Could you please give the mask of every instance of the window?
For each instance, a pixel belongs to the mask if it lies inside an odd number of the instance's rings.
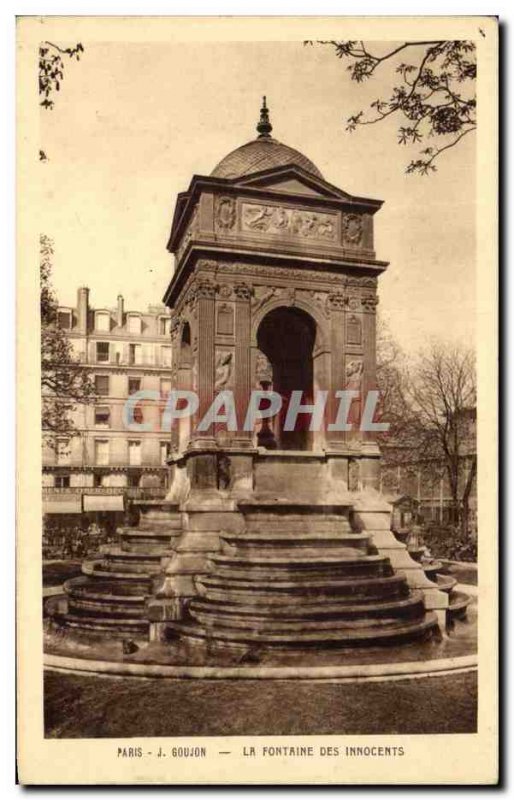
[[[129,377],[128,382],[128,394],[131,395],[141,390],[141,378],[137,377]]]
[[[71,461],[71,457],[70,444],[68,440],[59,440],[57,443],[57,451],[56,449],[57,463],[59,465],[68,465]]]
[[[129,344],[129,363],[132,365],[138,365],[142,363],[142,350],[141,345],[135,344]]]
[[[134,473],[129,473],[128,478],[128,483],[129,487],[134,488],[139,488],[140,477],[140,473],[136,472]]]
[[[110,421],[110,411],[109,407],[105,406],[97,406],[95,409],[95,414],[94,423],[96,427],[108,428]]]
[[[69,488],[70,486],[70,476],[68,475],[64,475],[60,476],[56,476],[55,479],[55,488]]]
[[[109,376],[105,375],[95,375],[95,390],[97,395],[102,396],[109,396]]]
[[[172,354],[171,347],[167,346],[161,346],[161,361],[163,366],[171,367],[172,358]]]
[[[71,325],[72,321],[71,311],[68,310],[64,311],[58,311],[57,319],[58,327],[65,329],[69,329],[73,326]]]
[[[161,441],[160,446],[160,461],[161,465],[166,466],[167,464],[167,460],[171,453],[171,443],[168,441]]]
[[[171,327],[171,320],[168,318],[163,318],[162,316],[159,320],[159,331],[160,335],[166,336],[170,335]]]
[[[129,315],[127,319],[128,329],[129,333],[134,334],[141,334],[141,318],[136,315]]]
[[[144,421],[144,415],[142,406],[138,403],[134,408],[133,415],[133,419],[134,423],[138,424],[142,424]]]
[[[101,474],[95,473],[94,476],[94,486],[95,488],[99,488],[103,486],[104,484],[104,476]]]
[[[109,342],[96,342],[96,358],[97,362],[109,362]]]
[[[162,399],[167,399],[172,389],[172,383],[170,379],[160,379],[160,394]]]
[[[97,312],[95,316],[95,327],[97,331],[105,332],[110,331],[110,317],[109,313],[105,312]]]
[[[141,441],[128,441],[129,457],[129,465],[133,466],[137,466],[141,465]]]
[[[95,442],[95,463],[101,466],[105,466],[109,464],[109,440],[101,440],[97,439]]]

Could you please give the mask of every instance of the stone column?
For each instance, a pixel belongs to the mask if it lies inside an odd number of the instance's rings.
[[[375,289],[371,288],[360,296],[360,305],[362,310],[363,334],[363,371],[362,394],[363,398],[362,411],[367,399],[369,391],[377,389],[376,372],[376,306],[378,302]],[[376,434],[372,431],[362,431],[361,436],[363,444],[363,458],[361,462],[361,481],[363,488],[378,490],[380,482],[380,471],[379,450],[376,440]]]
[[[364,365],[363,390],[365,400],[368,391],[377,388],[376,377],[376,315],[375,311],[378,300],[377,296],[373,293],[365,294],[361,299],[361,304],[363,312],[363,343]],[[363,438],[374,438],[368,435]]]
[[[345,338],[344,319],[345,299],[343,293],[339,292],[329,295],[328,302],[330,310],[330,339],[331,363],[329,393],[327,408],[328,412],[327,419],[328,424],[335,423],[339,403],[335,396],[335,392],[345,388]],[[327,429],[326,436],[327,445],[330,450],[343,449],[346,441],[346,435],[344,431],[331,431]]]
[[[246,414],[252,386],[251,377],[250,317],[250,303],[252,292],[251,287],[245,283],[237,283],[234,288],[234,294],[236,299],[235,312],[235,402],[238,425],[238,430],[232,441],[244,447],[250,447],[252,442],[252,432],[242,430]]]
[[[196,286],[198,317],[198,394],[199,401],[198,419],[201,420],[213,402],[214,394],[215,350],[215,286],[213,282],[200,276]],[[205,447],[215,447],[214,431],[210,430],[199,433],[193,432],[193,444],[194,448]]]

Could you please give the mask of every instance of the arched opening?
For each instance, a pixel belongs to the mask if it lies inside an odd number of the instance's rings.
[[[269,312],[260,323],[257,335],[258,348],[269,360],[272,370],[272,385],[265,388],[271,388],[282,396],[282,409],[275,419],[273,425],[273,435],[275,442],[265,445],[290,450],[307,450],[312,448],[312,434],[309,430],[311,414],[298,414],[294,430],[290,431],[283,430],[291,393],[295,390],[302,391],[302,403],[313,403],[313,351],[316,335],[316,326],[314,320],[305,312],[297,308],[279,307]]]

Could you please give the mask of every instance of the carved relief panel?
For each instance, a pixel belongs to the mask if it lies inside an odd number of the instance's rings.
[[[223,336],[234,336],[234,309],[233,304],[223,302],[217,305],[216,322],[216,334]]]
[[[344,213],[342,220],[342,241],[343,247],[357,248],[361,246],[363,235],[363,223],[362,216],[354,213]]]
[[[355,314],[347,315],[346,324],[346,343],[351,346],[362,346],[362,323],[359,317]]]
[[[232,350],[228,349],[216,349],[215,366],[215,391],[217,392],[233,388],[234,362],[234,354]]]
[[[243,231],[252,232],[259,232],[277,235],[285,235],[304,238],[310,238],[325,241],[336,241],[337,235],[337,214],[314,211],[305,211],[287,207],[271,205],[259,205],[251,203],[243,203],[241,209],[241,227]]]
[[[214,223],[216,232],[227,232],[232,230],[235,225],[237,212],[236,211],[236,203],[234,198],[226,196],[215,197]]]

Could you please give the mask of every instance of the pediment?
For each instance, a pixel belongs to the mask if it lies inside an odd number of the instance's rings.
[[[281,166],[239,178],[233,181],[233,186],[250,187],[290,194],[296,194],[313,197],[349,200],[353,199],[351,195],[295,165],[285,167]]]

